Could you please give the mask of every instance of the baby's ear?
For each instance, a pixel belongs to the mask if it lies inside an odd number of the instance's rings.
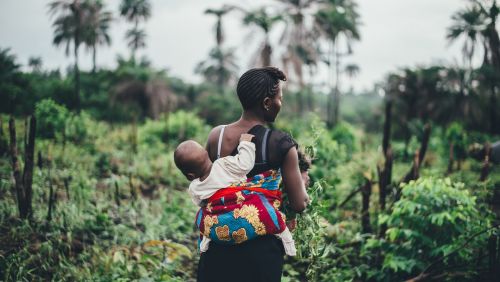
[[[194,181],[192,180],[196,179],[196,177],[194,173],[187,173],[186,176],[189,181]]]

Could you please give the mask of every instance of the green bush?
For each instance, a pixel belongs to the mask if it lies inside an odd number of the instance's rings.
[[[80,112],[82,113],[76,114],[72,114],[67,120],[65,124],[65,134],[66,140],[71,141],[75,143],[81,144],[87,137],[89,132],[89,128],[93,128],[96,126],[91,123],[91,118],[89,114],[84,111]]]
[[[355,151],[356,147],[356,140],[354,131],[353,127],[346,123],[340,123],[334,127],[331,132],[331,138],[341,144],[345,145],[348,154],[350,155]]]
[[[70,115],[66,107],[58,104],[51,99],[44,99],[36,104],[35,111],[35,115],[37,119],[37,133],[39,137],[50,139],[58,138],[64,134],[65,130],[66,122]]]
[[[468,139],[467,134],[461,124],[455,122],[450,125],[446,131],[446,138],[448,141],[448,145],[453,143],[454,158],[458,160],[462,160],[466,158],[467,153]]]
[[[163,143],[175,146],[177,144],[188,139],[195,139],[200,142],[203,142],[208,133],[208,128],[202,119],[198,117],[195,113],[182,111],[178,111],[165,116],[157,120],[147,120],[144,125],[139,128],[139,143],[150,145],[155,145]]]
[[[487,229],[490,225],[489,221],[478,211],[475,197],[471,196],[462,183],[452,183],[450,179],[422,178],[402,186],[402,197],[394,206],[391,213],[387,215],[380,215],[379,224],[387,224],[386,241],[376,243],[376,239],[367,242],[367,246],[372,247],[376,245],[381,246],[385,254],[385,258],[383,262],[383,273],[392,278],[388,280],[402,280],[418,274],[426,268],[429,264],[442,257],[450,254],[456,250],[461,249],[442,262],[446,267],[462,265],[468,265],[475,262],[477,258],[473,253],[480,243],[486,241],[485,236],[479,236],[471,239],[467,237],[481,230]],[[467,242],[469,244],[467,248],[460,247]]]

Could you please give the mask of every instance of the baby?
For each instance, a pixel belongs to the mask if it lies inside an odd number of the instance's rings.
[[[209,198],[220,189],[226,188],[232,184],[243,181],[247,179],[246,175],[252,170],[255,160],[255,144],[251,142],[254,135],[248,134],[242,134],[240,138],[240,142],[237,149],[238,153],[234,156],[227,156],[216,160],[212,163],[207,152],[201,145],[194,141],[190,140],[181,143],[176,149],[174,153],[174,160],[176,165],[191,183],[188,190],[193,202],[199,206],[203,206],[203,201]],[[294,256],[296,253],[295,245],[291,233],[287,227],[283,232],[275,235],[282,240],[287,255]],[[205,252],[208,248],[210,239],[204,235],[200,247],[200,252]]]

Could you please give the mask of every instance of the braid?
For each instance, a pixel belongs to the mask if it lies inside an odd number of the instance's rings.
[[[237,87],[237,94],[244,109],[249,109],[259,104],[267,97],[272,97],[279,93],[279,81],[286,81],[286,76],[280,69],[273,67],[264,67],[262,68],[253,68],[244,73],[239,79]]]

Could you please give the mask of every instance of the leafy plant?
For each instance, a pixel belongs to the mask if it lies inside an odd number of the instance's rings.
[[[464,189],[464,184],[458,183],[452,183],[450,179],[428,178],[422,178],[402,186],[402,197],[394,206],[390,214],[379,216],[379,224],[387,224],[388,227],[385,238],[379,245],[385,254],[382,269],[393,280],[405,279],[420,272],[437,259],[448,255],[461,247],[465,240],[470,240],[468,248],[463,248],[443,261],[441,269],[461,265],[468,265],[474,262],[473,250],[485,242],[484,236],[466,239],[466,237],[490,226],[489,220],[482,215],[476,207],[476,198],[470,195],[469,191]]]
[[[65,131],[66,122],[70,115],[67,109],[63,105],[59,105],[51,99],[45,99],[36,104],[35,113],[37,120],[37,132],[40,137],[49,139],[62,138]]]

